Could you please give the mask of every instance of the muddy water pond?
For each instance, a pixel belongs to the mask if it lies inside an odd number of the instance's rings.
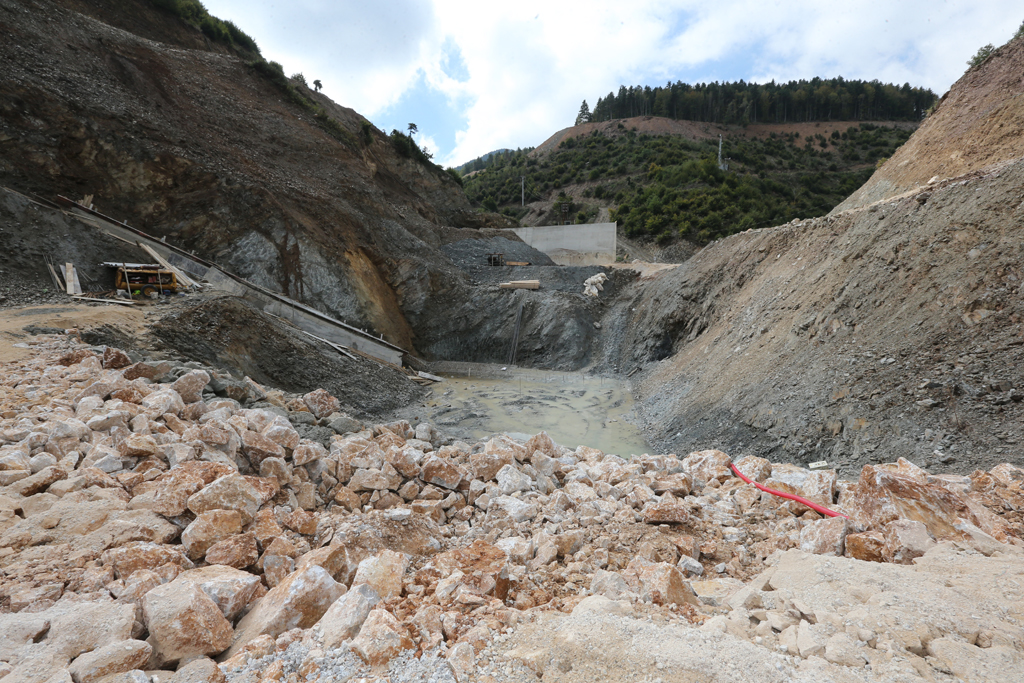
[[[446,364],[432,370],[446,380],[432,386],[433,394],[426,405],[430,418],[441,430],[463,438],[484,439],[499,431],[527,437],[544,430],[559,444],[570,448],[585,445],[626,457],[650,451],[639,428],[634,424],[634,403],[627,384],[617,379],[585,374],[469,364]]]

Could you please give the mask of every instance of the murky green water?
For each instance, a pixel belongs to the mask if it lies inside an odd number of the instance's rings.
[[[572,448],[582,444],[624,456],[649,452],[640,430],[631,422],[634,403],[625,383],[611,379],[581,374],[510,368],[504,372],[491,369],[487,377],[472,376],[473,371],[463,367],[458,374],[444,373],[446,381],[433,386],[434,395],[427,405],[432,419],[442,430],[447,426],[456,426],[474,439],[485,438],[498,431],[531,435],[544,430],[559,444]]]

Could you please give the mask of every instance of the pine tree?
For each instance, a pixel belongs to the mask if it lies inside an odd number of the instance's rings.
[[[574,125],[578,126],[584,123],[587,123],[591,121],[591,115],[589,107],[585,99],[583,101],[575,121]]]

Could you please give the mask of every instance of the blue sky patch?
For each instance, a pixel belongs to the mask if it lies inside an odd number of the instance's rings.
[[[439,148],[437,155],[438,159],[455,147],[455,132],[466,127],[467,121],[463,108],[452,101],[442,92],[430,86],[423,71],[420,70],[413,85],[403,93],[399,100],[380,114],[374,117],[373,123],[389,135],[393,128],[406,133],[410,122],[415,123],[421,135],[431,138]]]

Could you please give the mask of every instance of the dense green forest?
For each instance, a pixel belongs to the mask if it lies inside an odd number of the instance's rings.
[[[764,227],[827,213],[868,179],[879,161],[887,157],[913,133],[910,129],[864,123],[825,135],[773,134],[764,138],[735,137],[724,141],[723,154],[727,159],[727,171],[718,166],[716,140],[697,141],[679,136],[642,134],[620,123],[609,136],[597,131],[583,137],[565,139],[556,150],[547,155],[531,156],[526,149],[493,154],[487,161],[487,168],[464,179],[467,196],[481,207],[520,219],[530,210],[521,206],[521,178],[525,177],[526,201],[556,200],[548,219],[554,223],[564,216],[562,205],[568,204],[570,218],[576,222],[594,222],[600,207],[611,207],[611,216],[629,236],[649,236],[665,243],[681,238],[701,243],[750,228]]]
[[[815,78],[779,84],[773,82],[762,84],[739,82],[712,83],[692,85],[678,82],[661,87],[621,86],[618,91],[599,99],[591,111],[585,101],[576,123],[649,115],[678,119],[729,124],[810,122],[831,120],[846,121],[884,120],[889,121],[919,121],[938,98],[931,90],[871,81]]]

